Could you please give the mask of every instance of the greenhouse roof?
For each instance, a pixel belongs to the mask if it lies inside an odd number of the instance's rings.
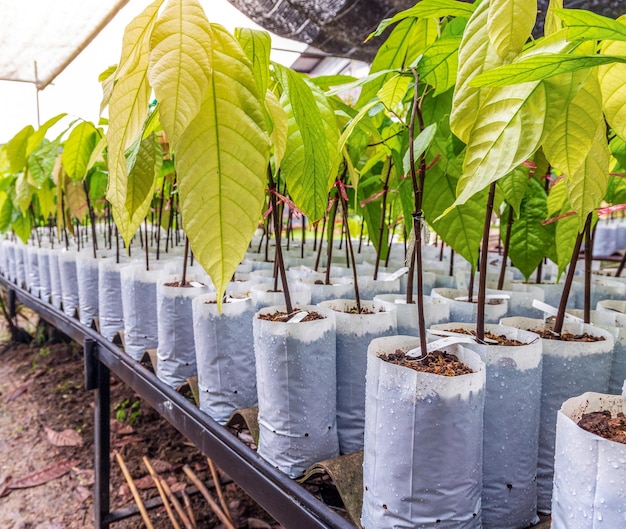
[[[3,27],[0,33],[0,80],[19,81],[33,83],[40,89],[45,88],[87,45],[108,23],[129,0],[56,0],[43,3],[36,0],[0,0]]]

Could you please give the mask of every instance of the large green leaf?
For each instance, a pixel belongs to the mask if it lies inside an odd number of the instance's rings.
[[[599,67],[598,71],[598,75],[602,96],[602,104],[606,120],[613,129],[621,138],[626,140],[626,83],[623,82],[626,77],[626,65],[617,63]],[[602,52],[606,54],[626,56],[626,42],[620,42],[616,41],[603,43]],[[626,17],[621,17],[620,20],[625,20]]]
[[[458,183],[458,196],[456,204],[461,204],[475,194],[511,171],[533,155],[539,146],[544,130],[547,108],[545,86],[541,83],[535,82],[511,87],[505,87],[491,91],[481,107],[470,136],[463,167],[463,174]]]
[[[530,35],[535,23],[537,12],[537,0],[490,0],[489,5],[488,24],[489,40],[499,56],[505,60],[512,60],[523,48]]]
[[[437,126],[434,122],[423,129],[415,138],[413,142],[413,149],[414,161],[416,165],[419,164],[419,160],[422,154],[426,152],[436,134]],[[411,169],[410,164],[410,153],[408,149],[403,158],[403,174],[409,174]]]
[[[570,207],[567,196],[567,192],[565,180],[564,178],[560,178],[552,186],[549,191],[547,202],[548,212],[548,217],[552,218],[558,215],[566,209]]]
[[[62,155],[62,161],[65,171],[72,180],[82,180],[86,175],[89,161],[92,153],[100,138],[95,126],[90,122],[83,121],[73,128],[69,136],[65,142]]]
[[[530,176],[530,168],[523,164],[514,169],[502,178],[498,180],[497,185],[500,190],[503,194],[505,199],[511,206],[516,216],[519,217],[521,213],[520,208],[528,187]]]
[[[29,183],[26,173],[20,173],[16,179],[15,188],[15,202],[19,209],[24,213],[27,211],[32,201],[33,194],[35,190]]]
[[[563,0],[549,0],[549,3],[544,23],[544,35],[548,36],[557,32],[562,29],[562,25],[561,20],[555,12],[555,9],[562,8],[563,6]]]
[[[267,91],[265,102],[266,108],[271,118],[272,125],[271,136],[273,150],[274,170],[278,171],[280,167],[287,147],[288,133],[288,117],[276,96],[273,92]]]
[[[209,22],[200,3],[196,0],[169,0],[163,12],[156,22],[150,36],[150,47],[148,77],[159,102],[161,123],[174,150],[182,133],[197,114],[208,86],[211,72],[211,42]]]
[[[22,129],[12,138],[5,144],[5,151],[7,155],[10,166],[10,170],[12,174],[16,174],[24,170],[26,163],[28,140],[35,130],[30,124]]]
[[[13,206],[10,198],[8,194],[4,191],[0,193],[0,233],[6,233],[10,227],[12,219],[13,213]]]
[[[579,55],[571,54],[548,53],[537,55],[481,73],[470,82],[474,87],[513,85],[546,79],[553,76],[561,74],[613,63],[626,63],[626,56],[612,55]]]
[[[181,136],[175,161],[179,180],[180,203],[184,227],[197,260],[210,275],[216,288],[219,303],[228,283],[244,255],[259,220],[264,200],[264,193],[270,146],[267,132],[264,112],[250,63],[235,39],[219,26],[212,25],[212,61],[213,73],[199,112]]]
[[[120,234],[128,245],[147,214],[154,194],[157,176],[160,172],[163,155],[160,145],[154,133],[140,141],[138,140],[131,150],[128,161],[129,171],[124,211],[120,212],[114,209],[116,224],[120,229]]]
[[[423,201],[423,207],[426,218],[438,235],[458,253],[471,263],[472,267],[476,268],[483,229],[486,205],[486,191],[474,196],[464,204],[451,209],[443,219],[440,215],[452,205],[456,197],[455,189],[458,181],[449,175],[443,173],[435,166],[427,173]]]
[[[256,84],[258,86],[260,95],[264,98],[268,87],[271,44],[271,36],[265,31],[248,28],[236,28],[235,35],[247,57],[251,61],[255,78]]]
[[[435,41],[438,35],[438,25],[433,19],[408,19],[400,22],[393,30],[387,39],[380,47],[371,65],[370,74],[374,74],[380,71],[391,70],[405,70],[424,52],[427,47]],[[395,74],[387,73],[371,79],[362,87],[356,106],[361,107],[375,97],[386,81]]]
[[[49,180],[59,151],[59,140],[52,141],[44,140],[31,153],[28,158],[28,171],[35,184],[39,187],[46,181]]]
[[[554,9],[554,13],[566,23],[568,39],[573,40],[585,39],[590,40],[607,40],[626,41],[626,26],[612,19],[586,10],[578,9]]]
[[[56,189],[52,180],[48,177],[41,186],[36,195],[39,203],[39,213],[43,218],[47,218],[53,212],[55,205],[54,201],[56,193]]]
[[[288,115],[288,135],[286,152],[282,162],[282,171],[291,197],[295,203],[312,222],[324,217],[327,206],[327,196],[335,176],[331,171],[337,152],[329,152],[328,133],[332,134],[332,128],[327,127],[327,120],[322,114],[323,106],[318,105],[318,101],[311,86],[296,72],[278,65],[274,65],[283,90],[281,101]],[[334,114],[329,106],[325,116],[334,120]],[[334,138],[338,139],[338,131],[335,123]],[[337,149],[336,141],[332,148]]]
[[[81,224],[85,220],[89,212],[87,202],[87,197],[85,192],[84,183],[81,181],[72,181],[66,179],[65,186],[65,204],[72,216],[76,217]]]
[[[440,18],[448,16],[470,17],[474,11],[475,5],[455,0],[422,0],[412,7],[397,14],[390,18],[383,20],[375,31],[369,35],[366,41],[383,33],[388,26],[409,18]]]
[[[43,124],[30,136],[28,140],[27,151],[27,155],[33,152],[40,144],[43,141],[48,130],[62,119],[68,114],[62,113],[53,117],[48,120]]]
[[[547,214],[546,195],[541,185],[535,180],[531,180],[528,184],[526,193],[520,204],[520,217],[514,221],[511,231],[511,239],[509,249],[509,256],[513,264],[520,270],[527,280],[546,254],[550,240],[550,235],[547,228],[541,224]],[[505,240],[507,220],[512,208],[508,208],[507,213],[501,220],[500,228],[502,240]]]
[[[609,160],[610,156],[606,136],[606,127],[603,120],[596,127],[596,134],[590,150],[582,167],[574,174],[565,178],[569,202],[578,214],[580,222],[579,230],[582,230],[587,215],[600,205],[606,193],[609,176]]]
[[[561,219],[557,223],[555,235],[556,247],[556,253],[559,277],[566,269],[570,263],[572,256],[577,236],[579,232],[580,219],[576,215]],[[585,219],[582,219],[583,224]]]
[[[584,164],[593,142],[598,124],[602,119],[602,104],[599,83],[595,73],[578,72],[577,74],[567,74],[559,78],[559,82],[549,85],[561,102],[569,103],[551,119],[550,130],[543,142],[543,151],[550,164],[558,171],[568,175],[576,174]],[[556,105],[560,104],[555,100]]]
[[[17,235],[24,244],[27,244],[29,238],[31,234],[32,226],[31,214],[19,214],[13,221],[11,226],[16,235]]]
[[[487,25],[489,2],[484,2],[479,4],[476,10],[469,20],[465,29],[459,49],[457,78],[454,93],[450,119],[451,131],[464,142],[468,143],[475,119],[488,89],[472,86],[472,80],[482,72],[487,71],[502,64],[502,60],[490,44]]]
[[[378,92],[377,95],[381,102],[390,110],[395,110],[398,105],[402,103],[407,94],[409,86],[413,78],[406,75],[398,74],[388,79]]]
[[[434,95],[438,96],[454,86],[456,78],[458,66],[458,52],[461,41],[461,37],[451,37],[447,38],[441,38],[436,41],[426,49],[423,56],[418,65],[418,71],[421,78],[429,84],[435,87]]]

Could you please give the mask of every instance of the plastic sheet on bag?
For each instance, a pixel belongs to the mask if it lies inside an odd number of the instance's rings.
[[[156,303],[157,307],[158,331],[157,362],[156,374],[162,381],[175,388],[183,384],[187,378],[197,375],[197,369],[193,325],[192,302],[194,298],[210,292],[207,286],[191,286],[187,287],[169,286],[180,281],[181,276],[163,276],[157,283]],[[187,280],[191,284],[196,282],[196,278],[188,276]]]
[[[259,455],[292,478],[300,477],[309,466],[317,462],[338,456],[339,452],[336,423],[336,402],[335,325],[334,316],[330,311],[314,306],[302,306],[302,310],[319,312],[325,318],[307,322],[295,323],[266,321],[258,318],[259,314],[285,310],[284,306],[262,308],[253,319],[254,345],[256,361],[260,435],[258,449]]]
[[[38,248],[37,254],[39,273],[39,295],[42,300],[49,301],[51,294],[50,256],[50,250],[46,248]]]
[[[90,327],[94,319],[98,317],[99,300],[98,281],[98,258],[94,258],[89,251],[85,250],[76,254],[76,275],[78,283],[79,311],[79,318],[82,324]]]
[[[256,375],[252,321],[256,308],[251,298],[230,298],[222,304],[222,314],[218,312],[215,293],[197,297],[192,301],[194,338],[197,364],[200,408],[220,424],[226,424],[234,410],[256,406],[257,400]]]
[[[607,324],[615,327],[616,336],[609,384],[608,393],[613,394],[619,394],[624,380],[626,379],[626,301],[620,300],[601,300],[597,306],[597,312],[602,312],[604,316],[608,318]],[[600,326],[604,326],[600,322]]]
[[[124,321],[121,286],[121,269],[128,264],[124,259],[119,264],[114,257],[105,257],[98,260],[98,309],[100,329],[100,333],[107,339],[112,341],[118,331],[123,330],[124,326]]]
[[[373,300],[391,304],[396,307],[397,323],[397,334],[402,335],[419,336],[417,309],[416,299],[412,304],[406,304],[406,294],[382,294],[376,296]],[[424,316],[426,329],[433,325],[450,322],[450,310],[446,298],[434,298],[430,296],[424,296]]]
[[[76,309],[79,305],[79,299],[78,284],[76,262],[76,256],[77,252],[73,250],[61,250],[58,254],[58,263],[61,288],[61,296],[63,311],[66,315],[73,317]]]
[[[40,276],[38,254],[38,248],[29,245],[26,249],[26,255],[28,263],[27,270],[28,270],[27,281],[28,288],[33,296],[40,297]]]
[[[566,323],[563,331],[577,334],[586,332],[594,336],[603,336],[605,340],[593,342],[570,342],[558,340],[543,339],[543,361],[537,477],[538,512],[550,514],[552,495],[557,412],[564,401],[585,391],[590,390],[605,393],[608,387],[614,339],[612,334],[598,327],[582,324]],[[546,324],[541,320],[526,318],[503,318],[501,324],[538,332],[542,331]]]
[[[563,403],[557,417],[554,486],[554,491],[552,507],[552,529],[615,529],[624,527],[626,523],[626,473],[623,468],[626,461],[626,445],[605,439],[582,429],[576,424],[584,413],[605,410],[611,411],[613,416],[622,411],[623,397],[593,393],[585,393]]]
[[[457,297],[467,296],[467,291],[463,289],[439,288],[434,288],[431,293],[432,298],[443,298],[447,300],[450,308],[450,321],[457,322],[471,323],[476,321],[477,309],[477,303],[471,303],[467,301],[456,300]],[[507,314],[508,308],[508,300],[502,299],[496,304],[485,304],[485,323],[496,323]]]
[[[481,512],[483,411],[485,392],[485,366],[477,354],[457,345],[446,350],[458,356],[475,373],[454,377],[445,377],[416,371],[384,361],[379,355],[399,349],[406,351],[420,346],[416,337],[397,336],[373,339],[368,350],[366,422],[363,473],[364,494],[361,523],[364,529],[394,528],[399,529],[479,529],[481,525]]]

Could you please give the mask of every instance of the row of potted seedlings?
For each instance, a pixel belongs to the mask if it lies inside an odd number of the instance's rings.
[[[224,425],[234,410],[259,404],[259,454],[295,479],[317,461],[365,448],[363,527],[377,527],[409,519],[424,526],[445,518],[444,512],[455,512],[449,519],[451,526],[522,528],[536,521],[537,500],[540,512],[550,512],[557,409],[567,399],[585,391],[608,392],[612,362],[617,370],[625,364],[621,354],[613,354],[613,334],[576,323],[569,324],[573,333],[603,336],[603,341],[570,344],[536,336],[545,329],[543,319],[519,317],[517,311],[506,309],[493,319],[510,316],[486,327],[489,336],[507,338],[503,346],[488,338],[484,343],[452,344],[445,350],[453,353],[474,372],[450,378],[415,371],[393,361],[393,352],[416,350],[418,339],[397,336],[400,313],[408,322],[401,333],[416,336],[415,304],[406,304],[399,277],[375,282],[382,293],[362,302],[359,314],[354,299],[324,299],[323,274],[301,264],[288,270],[297,312],[276,308],[276,297],[265,303],[262,296],[251,295],[260,285],[260,292],[285,296],[274,284],[267,261],[244,260],[232,283],[219,313],[209,277],[194,263],[181,287],[181,276],[169,275],[181,267],[184,255],[151,263],[147,271],[144,259],[126,260],[104,253],[96,258],[88,251],[38,248],[4,240],[2,246],[2,272],[10,279],[18,282],[16,254],[46,256],[49,271],[57,260],[70,279],[53,288],[42,276],[39,260],[23,259],[25,286],[54,304],[53,290],[67,314],[76,312],[86,326],[98,316],[101,331],[109,340],[123,328],[126,351],[139,360],[146,349],[157,348],[157,376],[174,387],[198,373],[201,409]],[[476,331],[470,315],[449,322],[453,304],[472,306],[475,314],[476,302],[431,297],[431,310],[426,311],[433,336]],[[343,298],[353,298],[354,286],[346,276],[350,269],[336,266]],[[619,301],[606,300],[594,314],[610,314],[615,322]],[[306,273],[315,280],[298,300],[294,287]],[[316,304],[311,304],[312,287],[316,287]],[[413,454],[413,460],[398,457],[398,453]],[[508,297],[500,297],[497,303],[507,305]],[[435,498],[445,498],[439,509]]]

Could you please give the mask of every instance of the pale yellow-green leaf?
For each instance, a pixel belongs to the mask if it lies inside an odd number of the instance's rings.
[[[610,155],[606,135],[606,127],[603,120],[596,127],[595,137],[590,150],[583,166],[574,175],[566,176],[566,185],[569,201],[579,217],[579,231],[583,228],[587,215],[600,205],[606,193],[609,180],[609,165]]]
[[[156,178],[160,171],[162,163],[162,151],[154,133],[138,143],[136,152],[134,152],[128,179],[125,208],[121,211],[116,211],[116,217],[120,222],[122,228],[119,232],[128,246],[132,238],[143,221],[149,209],[155,190]]]
[[[561,20],[558,16],[554,11],[555,8],[563,8],[563,0],[550,0],[549,3],[544,23],[544,35],[548,36],[562,29],[562,24]]]
[[[68,115],[66,113],[62,113],[53,117],[48,120],[37,129],[28,139],[27,150],[26,154],[28,155],[34,151],[44,139],[46,134],[48,130],[62,119]]]
[[[211,36],[209,22],[200,3],[196,0],[170,0],[155,24],[150,37],[150,54],[148,76],[159,103],[161,123],[174,150],[182,133],[198,112],[209,84],[211,73]]]
[[[602,119],[602,100],[596,72],[577,72],[573,74],[563,74],[558,81],[548,86],[554,88],[558,98],[567,103],[563,109],[550,123],[550,130],[543,141],[543,148],[545,156],[554,168],[568,176],[577,173],[583,165],[594,141],[595,133],[598,124]],[[580,73],[584,73],[582,87],[577,81],[581,80]]]
[[[412,81],[412,77],[398,74],[387,80],[377,94],[377,95],[380,100],[388,109],[395,110],[397,105],[401,104],[404,98],[406,97],[409,85]]]
[[[73,128],[64,144],[62,156],[63,164],[65,170],[69,177],[74,180],[79,180],[85,177],[90,157],[99,139],[99,135],[93,123],[84,121]]]
[[[344,145],[343,150],[343,154],[346,165],[348,170],[349,180],[352,185],[355,189],[358,189],[359,182],[360,178],[360,174],[358,170],[354,166],[348,152],[346,147]],[[357,195],[355,192],[355,200],[357,200]]]
[[[103,161],[103,153],[106,147],[107,147],[106,136],[100,136],[98,142],[92,152],[88,161],[86,169],[88,171],[99,161]]]
[[[265,101],[266,108],[272,120],[272,128],[271,137],[273,149],[274,161],[274,170],[278,172],[286,149],[288,133],[288,117],[275,94],[271,91],[267,91]]]
[[[521,51],[529,37],[535,24],[537,12],[537,0],[490,0],[489,4],[488,27],[490,42],[500,57],[507,61],[511,60]]]
[[[265,97],[268,86],[271,43],[271,36],[265,31],[248,28],[235,28],[235,35],[247,57],[251,61],[257,86],[261,95]]]
[[[487,24],[489,11],[489,2],[483,1],[478,6],[469,20],[463,35],[459,50],[457,78],[454,91],[453,102],[450,118],[450,127],[452,132],[465,143],[469,143],[469,137],[482,102],[489,89],[471,86],[470,83],[472,79],[481,73],[504,63],[490,43]]]
[[[568,204],[566,184],[564,178],[559,178],[552,186],[549,191],[547,203],[548,209],[548,217],[551,218],[557,216],[562,212],[565,205]]]
[[[39,212],[42,217],[47,219],[53,212],[55,204],[54,200],[56,192],[56,189],[51,180],[48,178],[37,192],[37,198],[39,202]]]
[[[236,40],[221,27],[212,25],[213,41],[213,74],[200,111],[181,136],[175,161],[179,178],[180,203],[184,227],[197,260],[210,275],[216,288],[219,303],[228,283],[245,253],[252,235],[257,227],[265,197],[266,173],[269,161],[270,145],[265,123],[265,118],[250,64]]]
[[[15,184],[15,201],[20,210],[25,214],[31,204],[33,193],[35,188],[29,184],[27,174],[25,173],[20,173],[17,178]]]
[[[31,124],[22,129],[5,144],[4,148],[8,158],[11,172],[13,174],[17,174],[25,169],[27,154],[28,138],[35,132]]]
[[[159,10],[164,0],[156,0],[149,5],[126,26],[123,38],[121,56],[118,66],[115,72],[114,79],[117,80],[125,76],[130,72],[139,68],[139,63],[144,62],[145,49],[158,16]]]
[[[622,139],[626,140],[626,64],[615,63],[610,65],[600,66],[598,69],[598,74],[602,96],[602,101],[605,118],[611,127]],[[618,41],[604,41],[601,52],[611,55],[626,55],[626,42]],[[624,21],[626,17],[620,17],[619,21]]]
[[[104,113],[104,109],[108,106],[115,81],[115,75],[117,68],[117,64],[109,67],[99,75],[98,80],[101,84],[102,92],[102,97],[100,105],[100,114]]]
[[[463,174],[459,180],[457,191],[458,195],[456,204],[462,204],[473,195],[505,175],[532,156],[539,146],[544,131],[546,108],[546,98],[545,87],[540,81],[519,85],[499,88],[492,91],[482,105],[475,124],[470,135],[463,167]]]
[[[66,181],[65,192],[66,205],[71,215],[77,218],[80,223],[84,221],[88,213],[87,200],[83,182],[81,181],[70,181]]]

